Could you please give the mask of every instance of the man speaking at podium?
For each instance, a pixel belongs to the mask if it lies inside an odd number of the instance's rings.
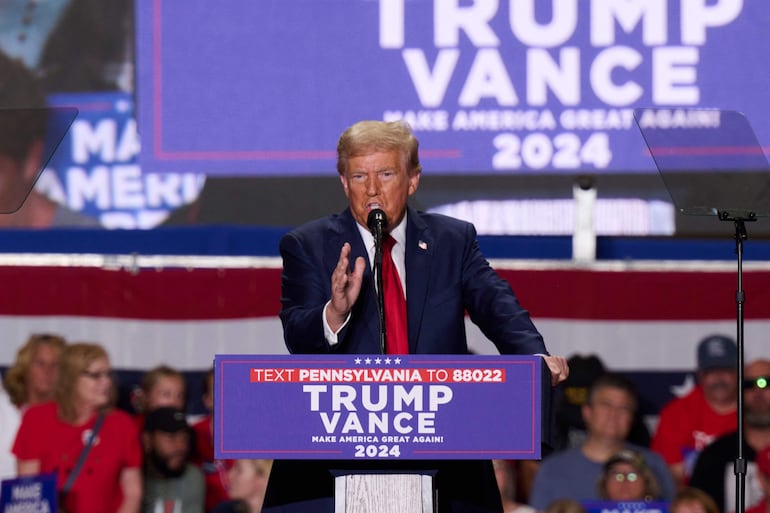
[[[291,353],[436,354],[468,354],[464,320],[465,312],[502,354],[542,354],[555,385],[567,378],[568,368],[564,357],[548,356],[543,339],[507,284],[490,266],[478,248],[475,230],[471,224],[444,216],[416,211],[407,205],[408,198],[417,190],[421,173],[417,141],[406,122],[363,121],[350,126],[339,138],[337,170],[350,207],[341,213],[308,223],[285,235],[279,246],[283,260],[281,317],[286,345]],[[265,503],[266,508],[303,502],[305,511],[323,511],[309,508],[334,494],[334,479],[327,469],[340,468],[353,471],[436,469],[435,480],[439,512],[502,512],[502,508],[491,461],[379,461],[373,462],[277,461],[272,470]],[[381,335],[378,293],[372,272],[377,242],[381,243],[385,341]]]

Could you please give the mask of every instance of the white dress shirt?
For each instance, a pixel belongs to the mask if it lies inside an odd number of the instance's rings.
[[[400,278],[405,298],[406,296],[405,244],[406,242],[406,211],[400,223],[388,233],[394,238],[396,242],[391,252],[392,258]],[[358,229],[369,257],[370,268],[374,268],[375,244],[374,237],[368,229],[357,223]],[[350,319],[350,312],[341,327],[336,331],[332,330],[327,321],[326,314],[326,310],[329,306],[330,300],[325,306],[322,314],[325,338],[332,345],[338,344],[338,332],[346,326]]]

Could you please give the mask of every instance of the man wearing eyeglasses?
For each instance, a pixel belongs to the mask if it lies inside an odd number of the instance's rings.
[[[689,479],[699,453],[718,437],[737,428],[736,408],[737,402],[737,384],[736,380],[737,350],[736,343],[730,337],[715,334],[706,337],[699,342],[697,350],[697,385],[686,395],[674,399],[661,410],[657,429],[650,447],[665,459],[678,485],[686,485]]]
[[[614,456],[626,448],[641,454],[660,486],[661,497],[665,500],[671,500],[675,492],[675,485],[667,466],[661,457],[648,449],[629,443],[627,439],[637,406],[637,394],[632,383],[620,375],[610,373],[597,377],[589,389],[586,403],[581,411],[586,427],[586,438],[582,445],[554,453],[543,460],[536,475],[529,504],[541,512],[557,499],[597,500],[597,485],[604,465]]]
[[[743,417],[744,421],[744,433],[743,456],[747,463],[745,494],[745,505],[747,509],[760,502],[764,494],[758,479],[758,473],[755,461],[757,453],[766,447],[770,447],[770,360],[758,359],[745,366],[743,387],[744,401]],[[701,452],[696,462],[690,485],[709,493],[723,512],[733,511],[735,507],[735,484],[734,463],[737,456],[738,434],[735,430],[718,438]]]

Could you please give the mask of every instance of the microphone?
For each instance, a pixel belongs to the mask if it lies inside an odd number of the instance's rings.
[[[367,220],[367,225],[375,240],[375,243],[379,245],[381,243],[383,234],[387,226],[387,218],[385,212],[379,208],[377,209],[373,209],[369,214]]]
[[[386,341],[384,300],[382,284],[382,271],[383,233],[387,227],[387,220],[385,212],[379,208],[371,210],[367,219],[367,225],[373,236],[375,241],[375,252],[373,266],[373,272],[374,276],[373,285],[376,292],[378,311],[380,352],[385,355],[386,350],[385,339]]]

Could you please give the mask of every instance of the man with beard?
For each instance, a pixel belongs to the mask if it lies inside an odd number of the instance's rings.
[[[184,412],[173,407],[161,407],[149,412],[146,417],[142,436],[143,446],[145,451],[143,513],[204,513],[205,487],[203,474],[198,467],[189,463],[190,431]]]
[[[744,393],[744,408],[743,412],[744,426],[743,455],[747,465],[745,485],[745,505],[747,509],[760,502],[764,494],[758,478],[758,471],[755,461],[758,452],[770,445],[770,360],[758,359],[745,366],[743,387]],[[701,452],[696,462],[690,484],[706,492],[712,497],[723,512],[735,511],[735,484],[734,463],[737,456],[738,438],[737,430],[718,438]]]
[[[737,350],[735,342],[731,338],[721,335],[712,335],[705,338],[699,343],[697,351],[697,385],[688,394],[670,401],[661,411],[658,426],[650,447],[662,456],[668,465],[674,478],[679,485],[687,485],[699,453],[718,437],[737,428],[736,408],[737,402],[737,387],[736,378]]]

